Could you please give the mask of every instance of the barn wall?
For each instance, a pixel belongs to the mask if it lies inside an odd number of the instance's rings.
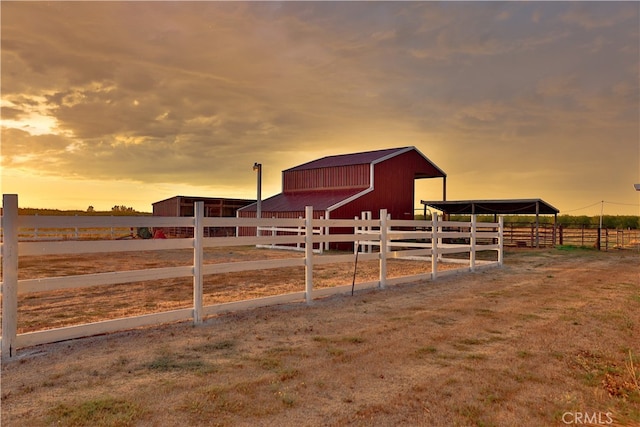
[[[357,164],[355,165],[328,167],[315,169],[297,170],[287,171],[283,173],[283,192],[336,189],[355,188],[367,188],[370,184],[370,173],[369,164]]]
[[[152,204],[153,210],[153,216],[179,216],[179,209],[180,197],[172,197],[172,198],[158,202]]]
[[[414,181],[416,173],[428,172],[429,166],[425,160],[416,151],[411,151],[374,165],[374,191],[365,195],[346,205],[331,212],[331,218],[352,218],[356,216],[361,216],[361,211],[371,211],[374,218],[378,218],[380,209],[386,209],[393,219],[414,219],[414,203],[415,185]]]

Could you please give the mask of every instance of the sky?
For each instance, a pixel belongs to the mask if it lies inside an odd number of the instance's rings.
[[[178,195],[256,199],[256,162],[263,164],[262,196],[280,193],[282,170],[325,156],[413,145],[447,174],[447,200],[540,198],[569,215],[640,214],[640,194],[632,186],[640,180],[640,2],[65,2],[0,2],[1,97],[1,192],[18,194],[20,207],[107,210],[118,204],[149,212],[153,202]],[[416,180],[416,202],[442,197],[442,179]]]

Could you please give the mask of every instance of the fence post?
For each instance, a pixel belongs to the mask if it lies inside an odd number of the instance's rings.
[[[354,216],[354,221],[356,224],[354,224],[354,233],[356,236],[356,240],[354,243],[354,255],[358,253],[360,245],[359,242],[357,235],[360,234],[361,227],[357,226],[357,221],[359,220],[359,216]]]
[[[434,281],[437,277],[437,272],[438,250],[438,214],[434,212],[432,216],[432,249],[431,254],[432,268],[431,277]]]
[[[372,212],[370,211],[365,211],[367,212],[363,212],[363,219],[370,220],[372,219]],[[367,246],[367,248],[366,252],[370,254],[372,251],[373,246],[369,240]],[[373,228],[369,225],[365,227],[365,231],[366,233],[370,233],[372,229]]]
[[[312,303],[313,279],[313,229],[312,225],[313,213],[313,206],[306,206],[305,209],[305,295],[307,304]]]
[[[388,242],[387,240],[388,236],[387,209],[380,209],[380,249],[379,272],[380,288],[384,289],[386,287],[387,269],[387,252]]]
[[[203,247],[204,229],[203,225],[204,213],[204,202],[195,202],[194,235],[194,255],[193,282],[193,305],[194,303],[193,316],[194,324],[197,325],[202,324],[203,298],[203,273],[202,269],[203,265]]]
[[[498,245],[499,248],[498,253],[498,265],[501,266],[503,265],[504,255],[504,217],[500,215],[499,220],[499,225],[498,232],[499,230]]]
[[[3,197],[3,207],[2,226],[3,232],[2,255],[2,274],[3,278],[2,287],[2,334],[1,351],[2,359],[6,361],[14,356],[14,344],[17,334],[17,307],[18,301],[17,297],[18,277],[18,194],[5,194]]]
[[[319,254],[323,254],[325,249],[324,250],[325,245],[329,242],[319,242]],[[318,231],[318,235],[321,236],[325,235],[324,230],[325,228],[320,226]],[[324,216],[320,216],[320,220],[324,220]]]
[[[471,226],[470,249],[470,271],[475,271],[476,255],[476,237],[477,219],[477,215],[471,215]]]

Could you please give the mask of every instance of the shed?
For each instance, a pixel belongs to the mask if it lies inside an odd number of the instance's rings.
[[[351,219],[365,211],[371,211],[374,219],[379,215],[379,209],[386,209],[393,219],[413,219],[414,215],[415,179],[436,178],[443,178],[443,197],[446,197],[446,174],[413,146],[330,156],[293,167],[282,172],[282,192],[261,202],[262,217],[295,218],[304,216],[305,206],[313,206],[315,218]],[[237,210],[240,217],[256,217],[257,202]]]
[[[207,217],[236,217],[236,213],[238,209],[255,202],[255,200],[249,199],[238,199],[224,198],[204,197],[182,196],[179,195],[153,203],[153,216],[176,216],[181,217],[194,215],[194,206],[195,202],[204,202],[204,215]],[[226,236],[235,235],[235,227],[217,227],[219,228],[208,227],[205,231],[205,236]],[[192,228],[171,227],[163,229],[166,235],[184,237],[192,237]]]

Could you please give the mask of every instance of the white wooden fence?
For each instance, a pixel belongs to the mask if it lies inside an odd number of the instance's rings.
[[[381,210],[379,220],[313,219],[313,207],[306,207],[306,218],[298,219],[214,218],[204,217],[204,204],[196,202],[194,217],[18,216],[18,195],[3,195],[2,243],[2,326],[1,353],[3,360],[14,358],[19,348],[164,323],[191,319],[197,326],[205,317],[219,313],[256,307],[300,301],[311,303],[314,298],[351,291],[352,284],[313,290],[313,265],[333,263],[354,263],[354,254],[314,255],[313,245],[331,242],[375,243],[381,249],[377,252],[359,254],[361,260],[379,260],[379,280],[356,284],[354,289],[383,288],[387,285],[438,278],[438,264],[446,254],[468,253],[468,266],[458,270],[472,271],[479,267],[503,265],[503,223],[482,223],[483,228],[478,227],[474,218],[468,223],[438,221],[437,215],[432,221],[393,220],[387,218],[386,210]],[[18,294],[174,278],[193,277],[193,307],[163,312],[19,334],[17,329]],[[193,265],[33,279],[18,279],[18,257],[22,256],[164,250],[168,249],[193,249]],[[203,306],[203,276],[212,274],[288,267],[304,265],[304,289],[297,292],[248,300]],[[79,241],[19,241],[20,228],[71,228],[170,227],[194,227],[194,238]],[[253,245],[282,245],[303,245],[305,257],[212,264],[203,263],[204,247],[223,247]],[[428,256],[431,260],[431,273],[393,278],[387,278],[387,259],[408,256]],[[263,236],[219,237],[203,237],[204,227],[266,227],[302,229],[304,233],[284,235],[273,233]],[[477,250],[497,251],[497,261],[476,261]],[[332,227],[355,230],[350,234],[314,234],[314,228],[327,230]],[[476,245],[479,237],[495,239],[496,244]],[[450,239],[466,239],[468,244],[442,243]],[[390,249],[401,241],[399,251]],[[469,231],[446,231],[452,227]],[[416,241],[428,242],[424,244],[412,245]]]

